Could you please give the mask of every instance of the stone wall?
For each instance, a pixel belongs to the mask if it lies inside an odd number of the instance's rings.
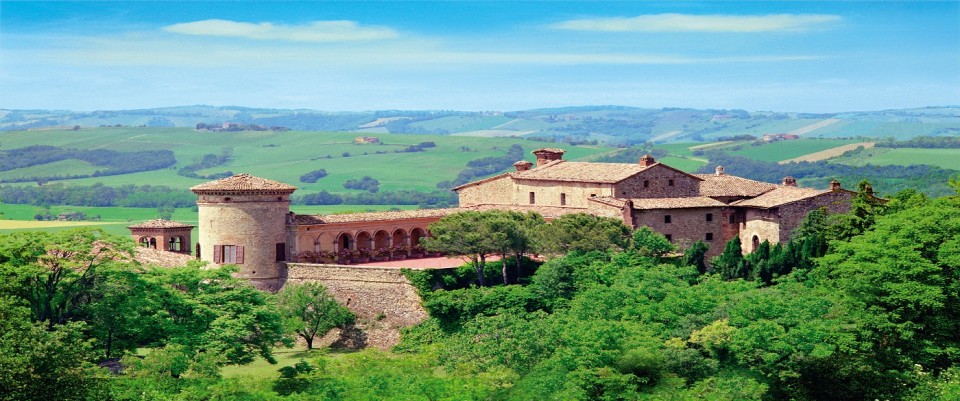
[[[682,251],[698,240],[703,242],[709,246],[708,257],[720,254],[724,245],[722,238],[722,208],[718,207],[712,208],[662,209],[650,210],[635,210],[634,223],[637,227],[646,226],[666,236]],[[711,214],[711,221],[707,221],[707,214]],[[670,216],[670,223],[666,223],[666,216]],[[711,239],[707,240],[707,234],[711,234]]]
[[[528,180],[516,180],[517,205],[530,205],[530,192],[535,193],[535,205],[544,206],[583,208],[588,208],[589,197],[596,197],[613,196],[613,185],[609,184],[556,181]],[[565,198],[565,205],[560,201]]]
[[[620,198],[658,198],[681,197],[699,196],[700,180],[687,174],[659,164],[650,167],[635,175],[616,184],[615,192],[612,196]],[[672,179],[673,185],[669,185]]]
[[[387,349],[397,344],[400,339],[400,328],[415,325],[426,319],[428,315],[421,305],[421,300],[417,291],[403,275],[399,269],[370,267],[289,263],[287,267],[286,286],[292,283],[317,282],[323,284],[337,301],[346,306],[357,316],[356,332],[351,334],[353,347],[371,346],[383,349]]]
[[[780,229],[780,221],[777,208],[771,209],[745,209],[743,215],[745,219],[741,226],[740,234],[741,247],[744,254],[754,252],[756,243],[752,239],[756,236],[758,244],[767,241],[774,244],[781,242]]]
[[[779,211],[780,223],[780,235],[781,241],[788,241],[791,237],[792,232],[800,225],[806,216],[810,212],[819,208],[824,207],[831,213],[845,213],[849,211],[852,198],[855,194],[849,191],[841,190],[829,192],[813,197],[789,204],[781,206]]]
[[[504,174],[473,185],[466,186],[457,190],[459,205],[462,207],[480,204],[514,204],[516,196],[516,189],[512,179],[509,175]]]

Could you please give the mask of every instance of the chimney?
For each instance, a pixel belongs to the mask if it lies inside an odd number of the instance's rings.
[[[841,190],[841,186],[840,182],[835,179],[830,182],[830,189],[835,192]]]
[[[536,156],[536,166],[538,167],[549,162],[557,160],[562,160],[562,157],[565,151],[561,149],[551,148],[544,148],[530,152]]]
[[[640,158],[639,164],[644,167],[647,167],[652,165],[656,163],[656,162],[653,156],[649,154],[647,154]]]
[[[795,178],[791,176],[787,176],[782,179],[782,185],[785,186],[796,187],[797,183]]]
[[[521,160],[514,163],[513,165],[516,169],[517,172],[530,170],[531,166],[532,168],[533,163],[530,162],[525,160]]]
[[[715,169],[715,176],[723,176],[724,174],[724,168],[721,166],[717,166]]]

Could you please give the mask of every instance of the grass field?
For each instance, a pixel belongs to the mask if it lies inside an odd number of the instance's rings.
[[[729,151],[730,154],[745,157],[751,159],[770,162],[777,162],[790,159],[848,144],[860,142],[856,140],[838,139],[800,139],[798,140],[791,140],[771,142],[758,146],[753,146],[748,143],[740,145],[742,149]]]
[[[915,165],[920,164],[931,165],[946,169],[960,170],[960,149],[930,149],[908,148],[871,148],[851,157],[843,157],[831,159],[831,163],[836,163],[860,166],[867,165]]]
[[[227,171],[244,172],[297,185],[301,194],[325,190],[333,192],[350,192],[341,186],[345,180],[369,176],[379,180],[381,191],[404,190],[433,191],[437,182],[454,179],[470,160],[501,155],[513,144],[521,144],[529,161],[535,159],[528,153],[547,144],[514,138],[490,138],[459,136],[376,134],[384,144],[353,144],[356,133],[311,132],[296,131],[284,132],[197,132],[188,128],[96,128],[77,131],[61,130],[0,132],[0,143],[7,149],[36,145],[49,145],[83,149],[101,148],[119,151],[130,151],[150,149],[168,149],[174,152],[178,164],[168,169],[129,174],[61,181],[66,184],[89,185],[99,182],[109,186],[128,184],[150,184],[186,188],[208,181],[177,176],[177,170],[206,154],[218,154],[226,147],[232,147],[234,159],[227,164],[205,170],[201,174]],[[565,146],[565,159],[574,160],[607,151],[611,148]],[[329,175],[313,184],[299,182],[299,175],[318,169],[325,169]],[[428,141],[436,143],[437,147],[414,153],[394,153],[409,146]],[[491,119],[483,124],[499,123]],[[34,169],[49,168],[35,165]]]

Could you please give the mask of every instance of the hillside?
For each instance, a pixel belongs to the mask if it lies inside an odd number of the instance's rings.
[[[546,144],[515,138],[489,138],[454,136],[377,134],[379,143],[355,144],[356,133],[292,131],[199,132],[189,128],[124,128],[120,127],[72,130],[8,131],[0,133],[0,181],[13,185],[36,185],[37,179],[44,183],[57,182],[72,186],[100,183],[108,186],[137,185],[162,185],[183,190],[228,172],[249,173],[299,186],[298,195],[322,192],[362,193],[368,191],[344,188],[344,182],[368,176],[379,182],[378,191],[411,190],[425,192],[449,189],[436,186],[442,181],[454,181],[474,160],[486,160],[478,173],[480,177],[503,171],[520,157],[533,158],[529,152]],[[123,155],[146,151],[173,153],[173,165],[160,165],[146,171],[117,169],[111,170],[78,159],[73,153],[86,155],[95,149],[98,154],[108,151]],[[609,151],[606,147],[565,146],[568,159],[574,160]],[[323,169],[327,174],[313,183],[301,182],[301,175]],[[505,159],[513,145],[519,145],[522,150]],[[63,151],[50,157],[50,153],[70,148],[74,153]],[[19,152],[21,156],[15,164],[11,155]],[[60,179],[78,175],[90,175],[82,178]],[[38,145],[57,148],[35,150]],[[136,165],[146,164],[147,160],[139,160]],[[39,160],[39,153],[50,159]],[[35,149],[29,153],[23,149]]]
[[[960,107],[933,107],[914,109],[817,114],[735,110],[702,110],[679,108],[646,109],[620,106],[594,106],[508,111],[411,111],[389,110],[361,112],[328,112],[309,110],[263,109],[229,106],[182,106],[155,109],[78,112],[59,110],[0,110],[0,130],[11,131],[46,128],[141,127],[195,127],[199,124],[221,125],[225,123],[279,127],[300,131],[338,131],[371,134],[427,134],[488,137],[496,136],[538,138],[574,143],[595,141],[612,145],[628,145],[646,142],[711,141],[724,137],[748,134],[793,133],[803,137],[836,138],[871,137],[904,139],[922,136],[960,135]]]

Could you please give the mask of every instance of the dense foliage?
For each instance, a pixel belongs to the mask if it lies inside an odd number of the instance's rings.
[[[308,172],[304,174],[299,177],[299,181],[306,183],[316,183],[320,179],[329,175],[325,169],[318,169],[320,170],[315,170]]]
[[[154,208],[162,206],[185,207],[192,207],[196,205],[196,195],[190,191],[155,185],[136,185],[130,184],[117,187],[111,187],[98,183],[90,186],[66,186],[58,184],[51,184],[40,186],[6,186],[0,187],[0,199],[7,203],[14,204],[51,205],[94,206],[100,207],[107,206],[142,207]]]
[[[347,180],[343,183],[343,187],[347,189],[361,190],[370,192],[371,193],[377,193],[379,189],[379,181],[368,176],[364,176],[360,179],[351,179]]]
[[[404,331],[402,343],[389,353],[375,351],[315,356],[282,368],[269,377],[236,379],[220,378],[219,367],[226,363],[245,363],[257,354],[267,358],[281,321],[269,297],[229,277],[229,270],[202,271],[194,267],[166,270],[133,267],[119,258],[96,257],[105,253],[126,254],[130,245],[87,231],[58,234],[21,234],[0,239],[0,399],[225,400],[653,400],[676,399],[745,400],[954,400],[960,398],[960,259],[960,196],[932,199],[914,192],[902,192],[885,204],[870,199],[864,184],[848,215],[810,214],[788,244],[762,245],[756,253],[741,255],[735,241],[713,263],[711,272],[703,264],[704,244],[694,244],[683,257],[675,257],[673,246],[651,230],[635,230],[623,238],[608,226],[606,245],[581,248],[559,245],[569,253],[550,259],[519,284],[471,286],[472,266],[447,276],[423,271],[409,276],[421,294],[429,319]],[[506,232],[509,216],[475,214],[456,219],[470,229]],[[123,373],[113,374],[95,366],[108,353],[122,356]],[[605,223],[576,220],[579,224],[557,225],[589,234]],[[152,351],[140,357],[130,351],[146,344]],[[948,184],[960,192],[958,179]],[[299,310],[326,310],[320,305]],[[52,293],[42,283],[54,283]]]

